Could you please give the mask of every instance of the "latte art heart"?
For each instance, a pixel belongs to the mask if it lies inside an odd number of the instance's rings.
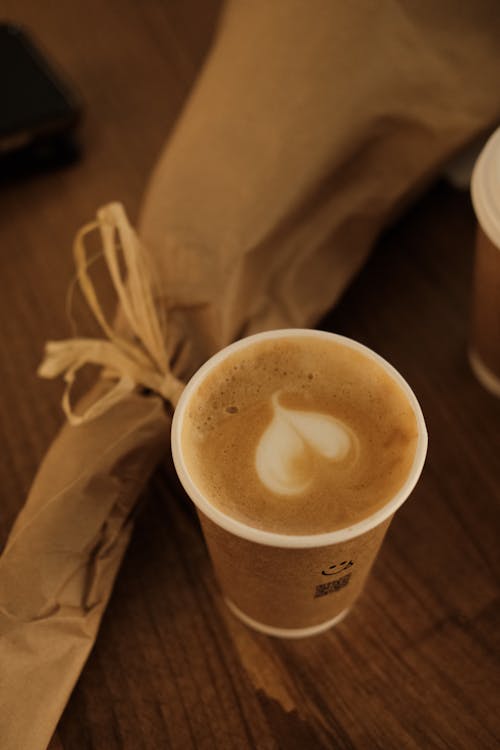
[[[418,440],[416,417],[405,393],[379,363],[347,345],[312,333],[255,342],[227,357],[204,378],[195,391],[185,418],[182,440],[187,469],[195,485],[213,506],[230,517],[256,528],[284,534],[317,534],[350,526],[376,511],[401,488],[411,469]]]
[[[350,430],[340,421],[329,415],[312,411],[301,411],[287,408],[279,404],[279,391],[272,395],[273,419],[262,435],[258,443],[255,456],[256,471],[261,482],[271,491],[278,494],[292,495],[302,493],[311,483],[314,477],[314,459],[319,457],[332,461],[342,461],[354,447],[356,439]]]

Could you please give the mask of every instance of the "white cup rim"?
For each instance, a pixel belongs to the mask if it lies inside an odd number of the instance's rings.
[[[371,530],[389,518],[405,502],[419,479],[426,457],[428,438],[425,422],[418,400],[409,385],[395,368],[379,355],[359,342],[341,335],[313,329],[294,328],[276,330],[255,334],[239,340],[221,350],[204,363],[192,377],[182,393],[174,413],[172,424],[171,441],[174,464],[182,485],[198,509],[213,522],[232,534],[249,541],[275,547],[290,548],[313,548],[337,544],[361,535]],[[383,507],[355,524],[328,532],[303,535],[278,533],[259,529],[235,519],[212,505],[194,483],[187,469],[181,446],[181,439],[183,418],[191,397],[209,372],[232,354],[260,341],[283,338],[311,336],[341,343],[364,354],[381,365],[384,369],[399,385],[407,397],[416,417],[419,435],[413,463],[404,485]]]
[[[477,159],[471,176],[471,198],[477,219],[483,231],[495,247],[500,248],[500,202],[499,198],[500,178],[500,126],[489,137]]]

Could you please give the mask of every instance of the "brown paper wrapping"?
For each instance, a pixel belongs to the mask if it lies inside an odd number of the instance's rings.
[[[142,210],[141,233],[156,261],[161,292],[160,304],[171,313],[168,347],[175,376],[186,379],[214,350],[245,334],[274,327],[313,325],[338,297],[367,254],[379,230],[457,149],[497,120],[500,113],[498,90],[498,8],[495,0],[484,0],[455,9],[456,3],[310,3],[289,0],[273,3],[228,2],[215,41],[173,134],[157,164]],[[158,397],[126,394],[121,402],[86,425],[63,428],[43,462],[0,561],[0,747],[4,750],[40,750],[46,746],[92,644],[131,530],[130,516],[142,484],[168,445],[168,421]]]
[[[137,497],[148,476],[168,446],[170,424],[161,399],[157,397],[146,398],[133,394],[99,419],[77,427],[65,425],[50,448],[36,477],[28,499],[15,524],[0,562],[0,747],[4,750],[26,750],[46,747],[91,648],[132,530],[132,517]]]
[[[163,269],[165,297],[179,310],[178,324],[193,345],[186,369],[192,373],[209,354],[242,336],[268,329],[314,325],[340,294],[366,258],[378,231],[429,181],[454,152],[500,117],[498,36],[500,28],[497,0],[480,0],[457,8],[452,0],[437,3],[309,2],[298,0],[247,3],[236,0],[227,4],[216,40],[171,139],[157,162],[142,213],[142,235]]]
[[[313,548],[281,548],[260,544],[235,536],[213,522],[202,513],[198,513],[217,578],[224,596],[246,615],[263,625],[281,629],[297,629],[308,628],[331,620],[353,604],[362,590],[392,517],[362,535],[337,544]],[[342,563],[346,563],[344,572],[333,573],[330,566]]]

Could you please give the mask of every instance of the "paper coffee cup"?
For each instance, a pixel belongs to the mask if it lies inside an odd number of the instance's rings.
[[[416,397],[404,379],[390,364],[366,347],[350,339],[330,333],[305,329],[289,329],[258,334],[239,341],[218,353],[204,364],[186,386],[175,412],[172,427],[172,452],[177,473],[187,493],[195,504],[218,581],[228,606],[246,624],[264,633],[284,637],[302,637],[323,631],[341,620],[361,593],[393,515],[408,497],[418,480],[424,464],[427,447],[427,434],[424,419]],[[350,526],[325,533],[302,535],[277,533],[256,528],[231,517],[212,504],[194,482],[187,468],[181,441],[184,419],[192,397],[207,376],[215,371],[228,356],[259,341],[295,337],[316,337],[352,348],[378,363],[403,391],[416,418],[418,437],[413,464],[401,489],[373,514]]]
[[[475,252],[472,311],[469,358],[474,373],[483,386],[496,396],[500,396],[500,128],[498,128],[489,139],[481,152],[474,168],[471,184],[471,196],[478,223]]]

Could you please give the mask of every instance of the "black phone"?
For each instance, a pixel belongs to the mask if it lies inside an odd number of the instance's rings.
[[[12,23],[0,23],[0,177],[6,177],[13,173],[30,171],[68,163],[78,157],[80,150],[75,137],[76,127],[81,118],[82,106],[80,97],[31,39],[26,31]]]

